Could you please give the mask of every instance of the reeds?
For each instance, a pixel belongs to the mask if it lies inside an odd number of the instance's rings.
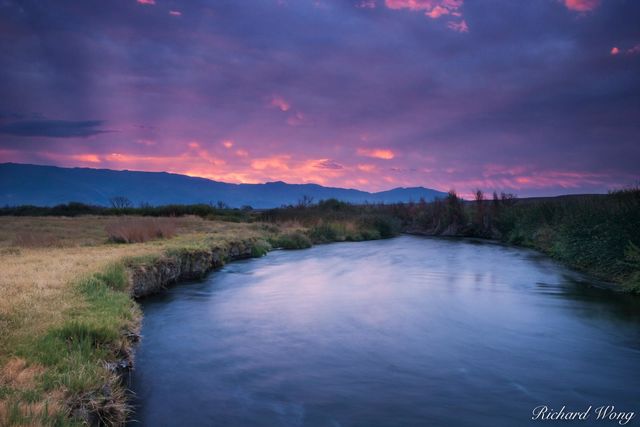
[[[176,235],[177,226],[173,218],[143,218],[121,218],[109,224],[105,227],[109,240],[116,243],[140,243],[155,239],[171,238]]]

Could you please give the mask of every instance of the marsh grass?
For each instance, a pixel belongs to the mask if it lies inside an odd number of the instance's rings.
[[[119,218],[113,221],[105,227],[109,240],[116,243],[142,243],[154,239],[167,239],[175,236],[177,232],[176,222],[174,218],[148,218],[143,217],[139,218]]]

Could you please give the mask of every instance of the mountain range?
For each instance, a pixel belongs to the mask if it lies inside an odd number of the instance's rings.
[[[128,198],[134,205],[144,204],[155,205],[209,203],[223,202],[232,207],[251,206],[255,208],[268,208],[297,203],[304,195],[316,201],[332,198],[351,203],[388,203],[416,201],[422,198],[428,201],[447,195],[442,192],[424,187],[398,188],[374,193],[353,189],[326,187],[315,184],[290,184],[280,181],[261,184],[235,184],[171,173],[83,168],[67,168],[26,164],[2,163],[0,167],[0,206],[34,205],[39,206],[51,206],[73,201],[92,205],[109,206],[111,198],[118,197]]]

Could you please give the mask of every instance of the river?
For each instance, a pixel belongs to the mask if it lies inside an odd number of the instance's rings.
[[[133,425],[230,426],[487,426],[558,425],[551,421],[531,420],[534,408],[545,405],[556,410],[583,411],[592,406],[586,421],[559,422],[564,425],[620,425],[614,420],[596,421],[596,407],[614,405],[616,411],[637,412],[628,425],[640,424],[640,305],[637,298],[594,287],[586,278],[533,251],[465,240],[404,236],[388,240],[324,245],[301,251],[275,251],[263,258],[231,263],[201,282],[184,284],[143,301],[143,339],[137,350],[132,386],[137,396]]]

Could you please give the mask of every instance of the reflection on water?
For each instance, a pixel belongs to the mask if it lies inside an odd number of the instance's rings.
[[[541,423],[530,421],[532,409],[539,405],[577,410],[612,404],[621,410],[640,412],[640,306],[635,298],[592,287],[580,276],[531,251],[457,240],[402,237],[384,241],[325,245],[302,251],[277,251],[261,259],[235,263],[211,275],[206,281],[177,287],[144,302],[143,340],[137,354],[133,387],[138,396],[136,420],[145,425],[294,426],[512,426]]]

